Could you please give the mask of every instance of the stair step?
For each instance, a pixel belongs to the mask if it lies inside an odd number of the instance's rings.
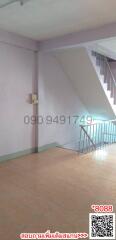
[[[114,80],[115,80],[111,71],[110,67],[109,62],[105,56],[100,55],[100,54],[93,51],[91,52],[93,53],[91,53],[95,60],[96,68],[98,71],[100,75],[100,80],[102,84],[102,85],[112,107],[115,105],[116,105],[116,90]]]

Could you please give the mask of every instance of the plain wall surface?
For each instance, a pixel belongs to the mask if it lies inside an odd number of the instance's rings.
[[[33,51],[26,50],[22,48],[15,47],[5,44],[0,43],[0,156],[8,154],[11,154],[16,152],[21,151],[35,147],[35,128],[30,124],[24,124],[24,116],[29,114],[29,116],[33,115],[33,106],[28,102],[29,98],[29,94],[32,92],[34,81],[35,68],[34,64],[35,58]]]
[[[50,53],[39,53],[39,115],[43,117],[44,123],[39,125],[39,147],[56,142],[57,143],[64,147],[72,148],[77,149],[78,145],[79,137],[79,121],[75,125],[73,115],[77,115],[81,116],[87,114],[87,112],[84,106],[77,95],[74,88],[67,75],[63,71],[56,58]],[[66,123],[64,124],[57,123],[47,124],[46,121],[46,116],[50,115],[53,119],[57,116],[65,115],[66,119]],[[71,125],[68,121],[68,116],[72,117],[71,118]]]

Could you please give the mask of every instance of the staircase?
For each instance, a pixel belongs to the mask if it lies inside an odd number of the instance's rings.
[[[79,148],[79,152],[81,153],[85,153],[90,152],[97,149],[100,149],[106,146],[107,145],[111,144],[116,143],[116,118],[115,120],[103,121],[90,124],[80,125],[80,135]]]
[[[104,91],[108,99],[113,110],[115,115],[116,115],[116,81],[111,70],[110,65],[108,60],[109,60],[108,58],[100,54],[93,51],[90,51],[89,54],[90,57],[94,67],[98,76]]]
[[[116,119],[112,120],[106,121],[93,122],[90,124],[86,124],[80,125],[80,135],[79,148],[79,152],[84,153],[85,153],[97,150],[95,149],[100,149],[110,144],[116,143]],[[88,54],[93,65],[94,69],[96,72],[99,80],[101,84],[107,98],[110,104],[115,116],[116,116],[116,81],[111,70],[109,62],[110,62],[110,59],[94,51],[88,50]]]

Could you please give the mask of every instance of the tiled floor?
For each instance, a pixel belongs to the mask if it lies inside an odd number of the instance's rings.
[[[14,160],[5,162],[0,164],[0,240],[13,240],[20,239],[18,235],[22,232],[44,232],[49,229],[53,232],[57,231],[62,232],[88,232],[88,227],[89,223],[88,218],[92,204],[114,204],[114,210],[116,213],[116,145],[112,145],[103,150],[101,150],[88,154],[79,157],[76,152],[55,148],[39,154],[34,154]]]

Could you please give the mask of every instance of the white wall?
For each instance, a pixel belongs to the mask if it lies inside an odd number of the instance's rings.
[[[52,54],[48,53],[39,53],[39,115],[42,115],[44,119],[44,123],[39,126],[39,147],[44,146],[42,145],[50,144],[55,142],[65,147],[77,149],[77,146],[79,138],[79,121],[76,125],[72,122],[72,118],[75,114],[81,116],[88,113],[77,95],[74,88],[72,84],[64,72],[56,59]],[[54,123],[50,125],[46,124],[45,119],[47,115],[51,115],[52,118],[58,115],[65,115],[67,120],[66,119],[66,124],[63,125]],[[68,116],[71,116],[71,125],[68,124]]]
[[[32,90],[34,82],[35,67],[34,66],[35,57],[33,52],[22,48],[12,46],[5,44],[0,43],[0,156],[17,152],[21,151],[35,147],[35,138],[34,127],[31,125],[24,125],[24,116],[27,115],[31,116],[33,113],[33,106],[28,102],[29,94],[32,93]]]

